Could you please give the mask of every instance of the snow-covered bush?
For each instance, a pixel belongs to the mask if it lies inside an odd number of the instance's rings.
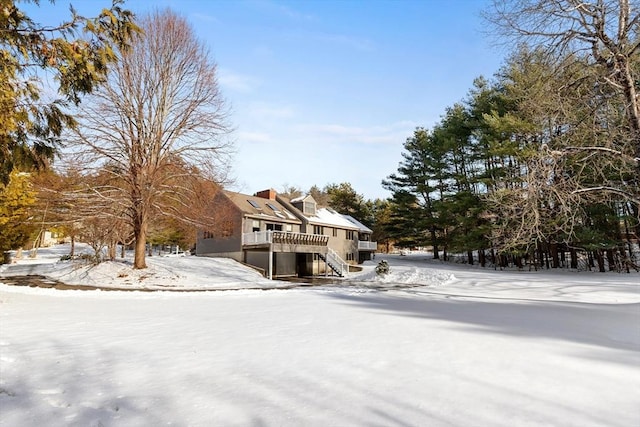
[[[389,266],[386,260],[381,260],[376,267],[375,271],[377,275],[384,275],[388,273],[389,273]]]

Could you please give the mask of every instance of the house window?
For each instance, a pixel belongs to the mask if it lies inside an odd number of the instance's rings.
[[[324,233],[324,227],[319,225],[314,225],[314,234],[319,235],[323,235]]]
[[[306,201],[305,200],[303,207],[303,212],[304,214],[315,215],[316,213],[316,205],[314,202]]]
[[[354,261],[355,259],[355,255],[352,253],[347,253],[346,256],[347,261]]]
[[[267,230],[278,231],[282,231],[282,224],[278,224],[268,223],[266,224],[266,228]]]
[[[252,223],[252,232],[256,232],[260,231],[260,221],[256,220],[253,220]]]
[[[349,240],[354,240],[354,234],[355,234],[353,230],[347,230],[346,233],[346,239]]]
[[[333,228],[332,231],[332,233],[333,237],[337,237],[338,233],[336,232],[338,232],[337,228]]]
[[[208,231],[204,231],[203,234],[203,238],[206,239],[210,239],[214,238],[214,236],[212,232]]]
[[[294,231],[293,230],[292,224],[286,224],[285,227],[285,231],[290,232]]]

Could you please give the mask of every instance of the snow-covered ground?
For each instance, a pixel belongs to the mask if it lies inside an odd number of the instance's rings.
[[[229,259],[171,255],[146,257],[148,268],[143,270],[132,269],[132,254],[127,254],[127,258],[95,265],[79,259],[74,262],[60,262],[61,257],[70,253],[70,245],[60,245],[49,248],[39,249],[36,258],[32,259],[27,255],[12,265],[0,265],[0,276],[8,276],[22,274],[38,274],[69,284],[96,286],[107,288],[115,288],[147,290],[175,289],[184,290],[219,289],[236,289],[288,286],[288,283],[269,281],[258,272]],[[76,255],[89,254],[94,253],[87,245],[77,244]]]
[[[436,263],[422,254],[376,257],[388,260],[392,271],[384,278],[376,278],[373,263],[366,264],[363,271],[336,285],[283,289],[291,283],[267,281],[254,271],[233,262],[192,257],[150,257],[145,272],[132,271],[126,262],[107,263],[92,269],[56,261],[69,248],[57,247],[0,269],[0,275],[43,274],[67,283],[133,288],[236,289],[214,292],[146,292],[57,290],[0,285],[0,426],[584,426],[639,427],[640,421],[640,274],[500,271]]]

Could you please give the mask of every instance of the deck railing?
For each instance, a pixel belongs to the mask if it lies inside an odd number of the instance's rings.
[[[377,250],[377,242],[365,241],[359,241],[358,244],[358,250],[364,250],[373,251]]]
[[[288,244],[318,246],[327,246],[329,237],[321,235],[278,231],[269,230],[265,231],[262,231],[250,233],[244,233],[242,237],[242,245],[256,245],[277,243]]]

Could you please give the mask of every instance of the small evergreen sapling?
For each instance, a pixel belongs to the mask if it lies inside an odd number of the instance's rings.
[[[386,260],[381,260],[376,267],[375,271],[378,276],[383,276],[389,273],[389,266]]]

